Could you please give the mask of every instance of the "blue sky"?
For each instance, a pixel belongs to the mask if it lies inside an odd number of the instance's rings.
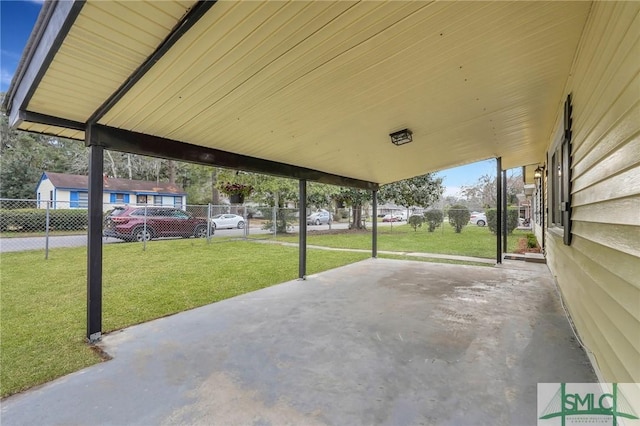
[[[0,92],[6,92],[8,88],[30,34],[42,5],[42,1],[32,1],[0,0],[0,47],[1,51],[0,60]]]
[[[0,91],[6,92],[10,84],[29,36],[42,6],[42,0],[0,0],[0,41],[1,51],[0,64],[1,68]],[[438,176],[444,177],[444,184],[447,188],[445,195],[456,195],[461,186],[474,184],[481,175],[487,174],[495,176],[495,160],[487,160],[439,172]]]
[[[457,196],[459,191],[462,186],[469,186],[475,184],[480,176],[485,175],[496,176],[496,161],[493,159],[473,163],[466,165],[445,170],[437,173],[437,176],[443,177],[443,183],[446,188],[444,196]]]

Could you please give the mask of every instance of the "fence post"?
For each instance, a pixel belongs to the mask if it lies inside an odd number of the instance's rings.
[[[147,233],[147,207],[145,204],[144,210],[144,214],[143,233],[143,251],[146,251],[146,245],[147,237],[146,239]]]
[[[211,203],[208,203],[207,218],[207,243],[210,244],[211,240],[211,220],[212,216],[211,213],[212,207]]]
[[[274,238],[278,237],[277,236],[277,206],[274,206],[273,209],[272,214],[273,232]]]
[[[243,229],[244,239],[247,239],[248,237],[249,225],[249,220],[247,212],[247,207],[245,206],[243,206],[243,216],[244,222],[245,224]]]
[[[45,234],[45,260],[49,259],[48,258],[49,246],[49,242],[50,220],[50,212],[49,203],[46,203],[47,207],[46,208],[46,213]]]

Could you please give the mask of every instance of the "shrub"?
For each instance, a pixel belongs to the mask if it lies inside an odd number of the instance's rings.
[[[463,227],[469,223],[470,217],[470,213],[467,207],[462,205],[453,205],[449,210],[448,214],[449,218],[449,223],[455,227],[456,233],[460,233]]]
[[[424,217],[420,215],[411,215],[408,221],[409,225],[413,226],[414,231],[417,231],[417,228],[422,226],[424,222]]]
[[[428,232],[434,232],[435,229],[443,223],[444,219],[444,214],[442,210],[433,209],[429,210],[425,213],[426,222],[428,223]]]
[[[515,228],[517,228],[519,221],[519,213],[518,209],[512,208],[507,209],[507,233],[512,233]],[[493,208],[486,210],[487,224],[491,232],[495,234],[497,233],[497,209]]]
[[[537,239],[535,235],[533,233],[530,233],[526,234],[527,243],[527,247],[530,248],[536,248],[538,245]]]
[[[42,232],[46,231],[46,209],[37,209],[0,209],[0,231],[31,232]],[[55,209],[49,210],[49,226],[50,230],[62,230],[66,231],[81,230],[85,230],[88,224],[88,211],[85,209]]]

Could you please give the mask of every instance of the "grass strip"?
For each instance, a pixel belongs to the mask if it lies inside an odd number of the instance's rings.
[[[378,228],[378,250],[388,251],[430,253],[458,255],[493,259],[496,255],[496,236],[490,232],[488,228],[471,225],[464,227],[461,233],[456,233],[452,226],[445,224],[433,232],[427,232],[425,227],[418,228],[415,232],[409,224],[394,224],[392,228],[387,226]],[[327,232],[309,230],[307,237],[307,244],[337,248],[364,249],[371,249],[371,231],[356,231],[336,230]],[[526,235],[528,231],[516,230],[508,235],[507,252],[514,252],[518,247],[518,240]],[[293,242],[299,241],[297,235],[283,235],[276,238],[280,241]]]

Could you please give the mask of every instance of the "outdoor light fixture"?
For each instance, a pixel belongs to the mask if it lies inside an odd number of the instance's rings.
[[[543,175],[544,168],[541,166],[539,166],[535,169],[534,174],[534,178],[537,179],[541,179]]]
[[[394,132],[389,135],[392,143],[398,146],[408,143],[412,141],[412,132],[408,129],[404,129],[396,132]]]

